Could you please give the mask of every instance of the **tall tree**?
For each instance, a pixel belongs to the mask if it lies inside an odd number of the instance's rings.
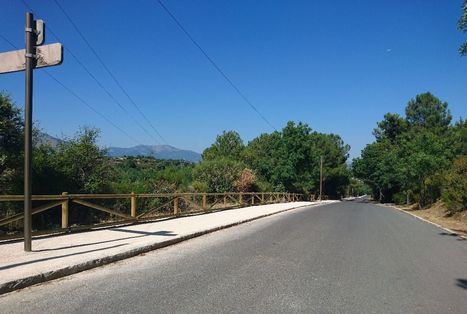
[[[234,160],[238,160],[242,158],[242,154],[245,147],[243,142],[240,136],[237,132],[233,131],[225,131],[220,135],[218,135],[215,142],[208,148],[203,152],[202,156],[203,160],[213,160],[219,158],[229,158]]]
[[[395,144],[397,140],[400,135],[407,131],[407,124],[406,120],[399,115],[398,114],[386,113],[384,117],[383,121],[377,123],[378,127],[374,129],[373,134],[378,142],[386,139]]]
[[[418,95],[409,101],[406,108],[406,120],[410,127],[419,127],[442,130],[446,129],[449,125],[452,119],[447,102],[443,102],[429,92]]]

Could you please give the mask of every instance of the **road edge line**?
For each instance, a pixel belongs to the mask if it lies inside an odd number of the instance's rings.
[[[261,215],[256,217],[250,218],[225,225],[197,232],[173,239],[148,245],[147,245],[114,255],[88,261],[71,266],[66,267],[40,274],[30,276],[0,284],[0,295],[2,295],[31,286],[50,281],[102,266],[133,257],[182,242],[211,233],[263,218],[282,213],[296,209],[330,204],[332,203],[318,203],[314,204],[303,205],[280,210],[276,212]]]
[[[409,212],[392,205],[379,204],[375,204],[377,205],[388,208],[392,208],[416,218],[426,223],[428,223],[437,227],[451,234],[461,238],[465,240],[467,240],[467,236],[464,236],[453,230],[452,230],[434,222],[418,216]]]

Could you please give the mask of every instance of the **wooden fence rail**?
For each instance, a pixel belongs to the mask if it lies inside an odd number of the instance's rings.
[[[31,200],[42,203],[32,210],[32,215],[37,214],[56,207],[61,207],[61,229],[70,229],[69,220],[69,212],[73,207],[88,208],[110,214],[110,220],[106,224],[143,221],[157,218],[232,208],[244,206],[277,203],[298,201],[303,199],[305,195],[293,193],[268,192],[240,193],[236,192],[220,193],[176,193],[142,194],[133,193],[129,194],[69,194],[65,192],[60,195],[34,195]],[[23,195],[0,195],[0,214],[2,210],[2,204],[9,202],[23,202]],[[10,224],[24,218],[22,212],[8,217],[0,217],[0,226]],[[109,201],[120,202],[118,208],[114,208],[104,203]]]

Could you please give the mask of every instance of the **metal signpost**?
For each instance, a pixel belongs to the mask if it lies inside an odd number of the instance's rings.
[[[43,20],[33,20],[33,13],[26,13],[25,33],[26,37],[26,49],[0,53],[0,74],[21,71],[25,70],[25,109],[24,132],[25,139],[24,154],[24,250],[29,252],[33,248],[31,247],[32,209],[32,185],[31,174],[32,152],[32,120],[33,78],[33,69],[37,67],[44,67],[62,64],[63,58],[63,48],[61,44],[54,44],[37,47],[44,43],[45,37],[45,26]]]
[[[323,156],[321,156],[320,161],[320,185],[319,200],[322,201],[323,184]]]

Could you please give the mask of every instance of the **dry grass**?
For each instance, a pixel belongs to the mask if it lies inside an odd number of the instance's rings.
[[[439,201],[430,207],[425,209],[419,210],[417,205],[409,206],[398,206],[398,207],[415,215],[440,225],[444,227],[452,230],[461,235],[467,236],[467,210],[457,213],[451,216],[447,215],[446,209],[444,205],[441,201]]]

